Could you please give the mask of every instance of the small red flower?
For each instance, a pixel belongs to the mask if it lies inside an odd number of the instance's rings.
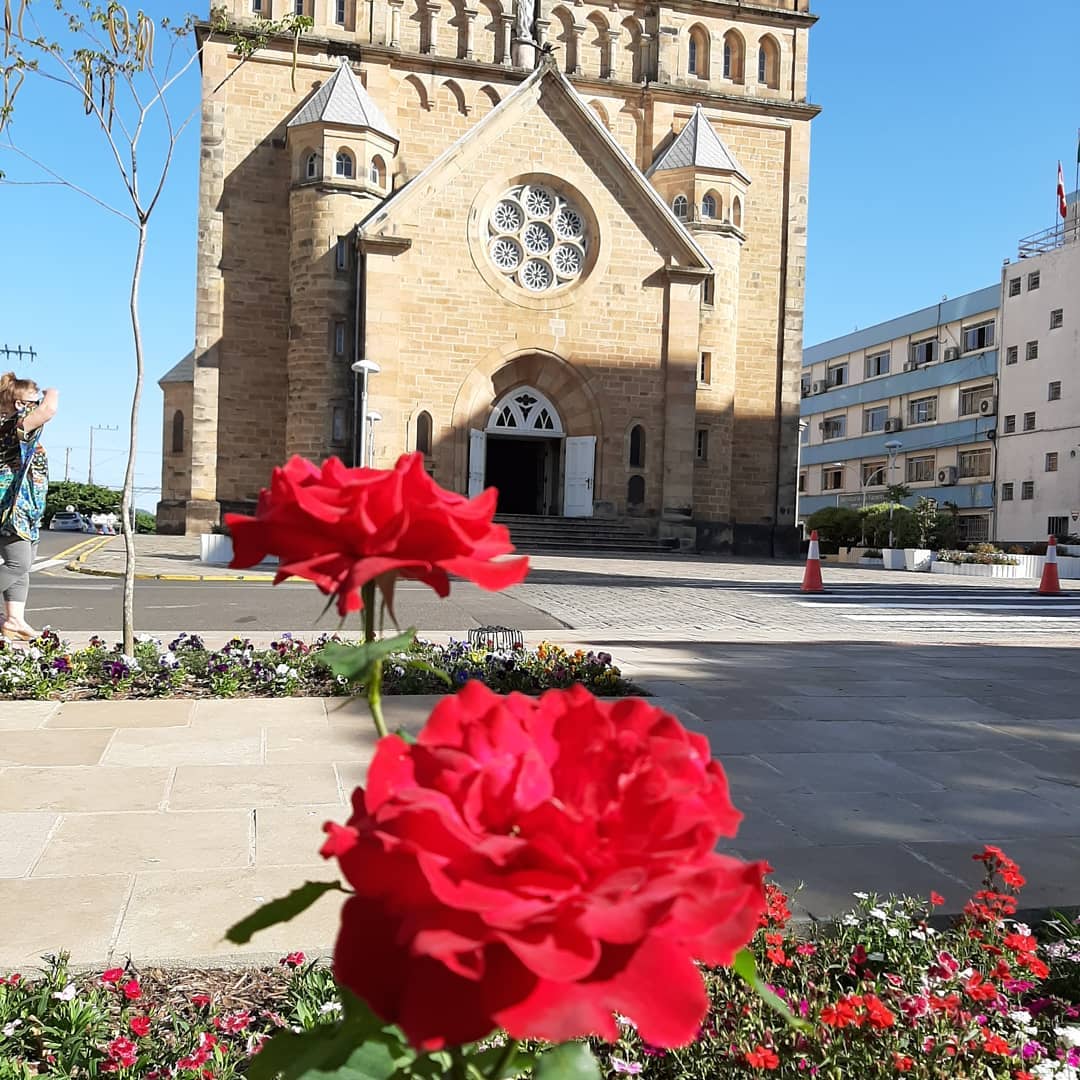
[[[118,1037],[108,1044],[108,1052],[113,1062],[125,1067],[130,1067],[136,1064],[138,1053],[137,1044],[124,1037]]]
[[[982,1046],[983,1051],[988,1054],[1002,1056],[1007,1056],[1012,1052],[1008,1042],[1000,1036],[984,1027],[981,1030],[984,1040]]]
[[[857,944],[851,955],[850,962],[853,967],[861,967],[866,965],[868,961],[868,955],[864,946],[861,944]]]
[[[878,1030],[882,1030],[892,1027],[895,1023],[895,1016],[879,998],[871,994],[865,994],[863,998],[866,1018],[870,1026]]]
[[[945,899],[943,896],[935,891],[931,891],[930,896],[930,903],[934,906],[939,906],[944,905]]]
[[[191,1003],[198,1007],[205,1007],[210,1005],[212,999],[210,995],[202,993],[193,994],[190,999]]]
[[[251,1020],[250,1013],[246,1010],[242,1010],[215,1021],[217,1027],[228,1034],[237,1034],[243,1032],[250,1026]]]
[[[105,971],[101,976],[101,982],[107,984],[113,984],[118,983],[124,974],[123,968],[112,968]]]
[[[278,961],[280,965],[295,968],[302,966],[306,960],[305,954],[301,951],[295,951],[287,954]]]
[[[777,1069],[779,1065],[779,1057],[772,1049],[759,1044],[753,1051],[749,1051],[744,1054],[744,1060],[750,1067],[758,1069],[773,1070]]]
[[[894,1051],[893,1058],[894,1069],[898,1072],[903,1073],[909,1072],[914,1066],[914,1060],[910,1057]]]
[[[131,1001],[135,1001],[139,999],[142,993],[140,984],[137,980],[131,979],[123,984],[122,989],[125,997]]]
[[[130,1018],[129,1025],[132,1032],[138,1037],[145,1037],[149,1032],[151,1025],[150,1017],[142,1016]]]
[[[998,996],[998,991],[992,984],[984,980],[982,976],[976,972],[971,975],[964,983],[964,988],[967,994],[975,1001],[994,1001]]]

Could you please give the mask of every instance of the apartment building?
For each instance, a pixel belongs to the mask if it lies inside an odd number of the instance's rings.
[[[997,445],[997,539],[1018,542],[1080,533],[1080,214],[1076,191],[1068,199],[1068,216],[1063,224],[1020,240],[1017,262],[1006,262],[1002,269],[1000,394],[1001,398]]]
[[[912,493],[909,503],[921,496],[956,505],[960,514],[960,536],[966,542],[985,540],[994,535],[994,493],[1000,288],[997,284],[804,349],[802,370],[798,518],[800,522],[822,506],[847,505],[856,507],[882,501],[889,484],[906,484]]]

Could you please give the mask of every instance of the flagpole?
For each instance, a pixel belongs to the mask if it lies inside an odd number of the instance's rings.
[[[1080,127],[1077,130],[1077,143],[1074,188],[1074,241],[1080,238]]]

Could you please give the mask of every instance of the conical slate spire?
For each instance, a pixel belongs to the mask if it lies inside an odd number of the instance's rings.
[[[352,70],[347,59],[343,58],[340,67],[323,85],[319,87],[289,122],[288,127],[319,123],[369,129],[397,141],[397,135],[381,111]]]
[[[690,120],[661,156],[649,169],[646,175],[651,176],[654,172],[684,168],[697,168],[735,173],[749,184],[749,178],[737,160],[725,145],[703,112],[701,106],[697,105]]]

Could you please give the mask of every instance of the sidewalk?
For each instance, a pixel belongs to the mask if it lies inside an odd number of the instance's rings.
[[[928,647],[834,643],[742,644],[636,641],[615,649],[617,663],[692,727],[705,733],[728,773],[734,801],[746,817],[731,849],[746,857],[767,859],[788,888],[806,883],[794,906],[803,917],[825,917],[845,908],[853,891],[941,892],[951,912],[961,907],[979,872],[969,856],[985,842],[1000,844],[1020,861],[1030,881],[1024,900],[1032,906],[1080,903],[1080,723],[1072,649],[986,646]],[[0,969],[32,966],[43,953],[67,947],[78,965],[120,962],[202,965],[262,962],[295,948],[317,955],[332,948],[339,902],[329,896],[292,923],[266,932],[242,949],[223,942],[222,931],[245,912],[307,879],[331,878],[334,868],[317,857],[323,820],[345,820],[349,793],[362,780],[374,743],[364,707],[319,699],[43,702],[0,702],[0,908],[4,913]],[[394,697],[385,701],[389,726],[418,729],[435,699]]]
[[[200,561],[200,541],[198,536],[170,536],[151,534],[140,534],[135,537],[137,559],[136,580],[193,581],[274,581],[274,568],[237,570],[207,565]],[[101,544],[91,544],[67,565],[68,570],[90,575],[120,577],[124,575],[126,559],[123,537],[101,537]]]

